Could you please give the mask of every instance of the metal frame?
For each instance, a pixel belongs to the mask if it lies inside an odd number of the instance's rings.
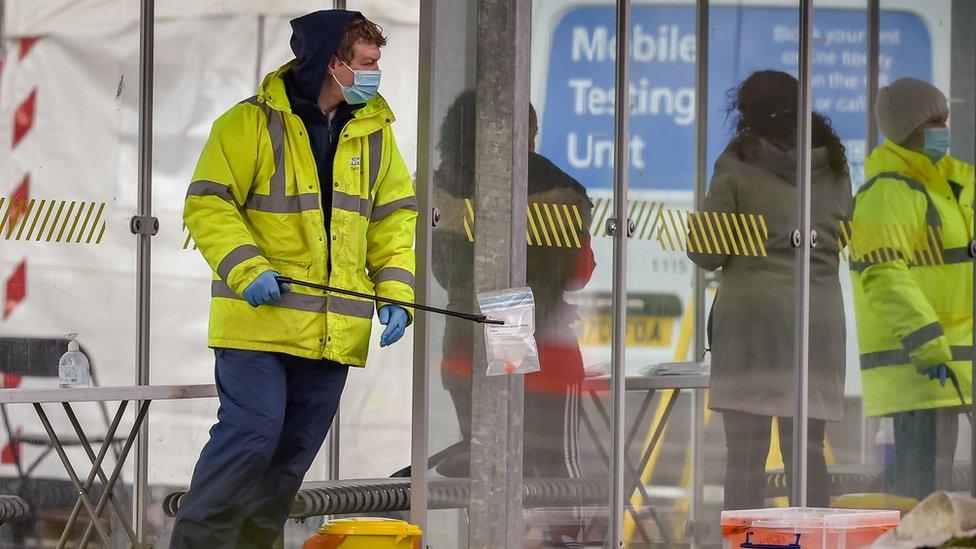
[[[866,82],[867,104],[866,112],[867,126],[866,152],[870,153],[878,144],[878,129],[877,122],[874,116],[874,111],[879,85],[879,67],[880,45],[879,41],[880,27],[880,0],[867,0],[867,15],[868,51],[867,78]]]
[[[6,7],[6,0],[0,0],[0,59],[6,58],[6,31],[5,27]]]
[[[611,461],[610,546],[614,548],[623,546],[623,533],[625,486],[624,431],[625,403],[625,351],[627,320],[627,287],[626,283],[628,220],[629,108],[630,45],[631,39],[630,16],[631,0],[616,0],[616,45],[614,132],[614,215],[617,228],[612,233],[614,254],[612,293],[613,318],[611,360],[612,457]]]
[[[696,78],[695,83],[696,175],[694,191],[694,207],[696,211],[702,211],[707,188],[707,175],[708,85],[710,13],[710,0],[696,0]],[[706,389],[692,390],[691,461],[691,485],[692,493],[689,523],[693,547],[697,544],[698,532],[697,523],[702,504],[704,479],[703,458],[705,454],[702,436],[705,431],[704,409],[706,400]],[[694,271],[694,351],[696,360],[702,359],[705,353],[707,316],[706,307],[706,283],[704,270],[697,267]]]
[[[812,0],[800,0],[798,164],[798,214],[802,241],[797,260],[798,288],[796,369],[797,373],[796,414],[798,427],[794,433],[794,504],[803,505],[806,500],[807,411],[810,248],[810,133]],[[624,509],[624,366],[624,345],[626,330],[626,230],[617,230],[614,235],[614,314],[612,364],[611,547],[621,546]],[[426,470],[429,364],[429,341],[426,318],[420,314],[415,329],[412,458],[414,476],[411,521],[426,526]],[[140,1],[140,82],[138,215],[149,217],[152,211],[153,0]],[[423,178],[417,190],[423,204],[430,197],[431,95],[434,75],[432,65],[423,61],[433,54],[434,0],[423,0],[421,5],[420,108],[418,142],[427,146],[418,153],[418,172]],[[137,324],[137,385],[149,384],[151,234],[138,235]],[[627,217],[628,112],[626,108],[615,109],[614,215],[621,228]],[[141,418],[150,401],[143,399],[137,423],[141,428],[136,448],[135,535],[140,543],[145,543],[148,528],[147,513],[148,432]],[[617,0],[617,22],[616,105],[627,105],[626,83],[629,79],[630,0]],[[877,140],[876,123],[872,116],[877,86],[879,0],[868,0],[869,61],[868,74],[868,148],[873,148]],[[707,128],[707,27],[708,0],[698,0],[697,42],[700,66],[696,74],[698,128]],[[417,267],[421,274],[418,295],[422,300],[429,292],[430,212],[422,211],[417,250],[426,261]],[[695,203],[699,205],[705,186],[705,132],[699,130],[696,145],[698,156]],[[696,351],[702,340],[704,317],[704,283],[696,276]],[[105,478],[96,455],[90,477]],[[334,8],[345,9],[346,0],[333,0]],[[3,31],[3,0],[0,0],[0,36]],[[77,505],[89,507],[92,502],[86,498]],[[99,502],[100,507],[114,502],[110,498]],[[38,403],[38,414],[45,413]]]
[[[809,358],[810,290],[812,226],[811,217],[811,188],[812,70],[812,32],[813,0],[801,0],[799,18],[797,136],[796,140],[797,160],[796,168],[798,219],[800,243],[796,264],[797,292],[795,357],[796,379],[796,408],[794,426],[792,492],[792,505],[805,507],[807,499],[807,465]]]
[[[433,129],[435,125],[433,118],[433,107],[435,39],[436,33],[435,0],[422,0],[420,7],[420,20],[418,70],[418,136],[416,190],[420,206],[416,239],[417,265],[416,297],[419,302],[429,303],[431,294],[431,259],[433,220],[432,202],[433,190]],[[429,319],[427,314],[416,314],[414,326],[413,371],[412,388],[411,494],[410,517],[411,522],[421,527],[423,533],[427,531],[428,428],[429,417],[430,347]],[[421,540],[421,547],[425,546],[426,540]]]
[[[154,25],[154,0],[142,0],[140,10],[139,120],[138,133],[139,144],[138,159],[139,179],[137,216],[148,220],[152,215],[152,159],[153,125]],[[137,262],[138,266],[137,281],[137,337],[136,346],[137,362],[136,385],[148,385],[150,381],[151,241],[153,232],[145,231],[137,236]],[[146,544],[149,529],[148,518],[148,482],[149,442],[148,424],[140,422],[142,430],[137,440],[134,487],[134,509],[137,540],[138,545]]]

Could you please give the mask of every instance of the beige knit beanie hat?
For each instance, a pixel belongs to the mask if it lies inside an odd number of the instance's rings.
[[[905,77],[897,80],[879,90],[875,107],[875,115],[879,129],[883,135],[896,144],[902,142],[915,130],[931,117],[948,111],[948,100],[938,88],[920,79]]]

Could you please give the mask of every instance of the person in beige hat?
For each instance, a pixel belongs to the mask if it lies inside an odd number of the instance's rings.
[[[973,236],[973,166],[949,156],[948,100],[937,87],[916,78],[902,78],[879,90],[875,115],[884,140],[865,161],[865,182],[856,193],[850,251],[865,411],[868,416],[891,416],[894,422],[895,456],[885,467],[886,491],[921,499],[938,488],[948,488],[957,440],[960,397],[945,381],[956,375],[968,402],[972,402],[973,264],[967,248]]]

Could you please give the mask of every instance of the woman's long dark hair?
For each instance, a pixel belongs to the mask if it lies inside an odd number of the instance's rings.
[[[758,148],[760,137],[777,144],[794,146],[797,128],[797,103],[798,83],[794,77],[784,72],[771,70],[764,70],[753,73],[736,88],[729,90],[728,95],[730,100],[727,115],[733,118],[736,134],[729,146],[741,160]],[[828,151],[829,165],[832,171],[840,175],[848,172],[845,148],[832,126],[830,119],[819,113],[813,112],[812,147],[825,146]]]

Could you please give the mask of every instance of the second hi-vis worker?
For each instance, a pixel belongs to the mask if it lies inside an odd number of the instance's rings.
[[[935,87],[919,79],[902,78],[879,91],[876,112],[878,126],[887,139],[866,159],[866,182],[856,194],[851,247],[851,260],[865,411],[868,416],[893,416],[895,435],[895,464],[886,471],[886,490],[921,499],[948,480],[957,439],[959,396],[944,383],[950,367],[958,376],[968,402],[972,400],[973,266],[968,251],[972,237],[974,184],[973,167],[949,156],[948,104],[945,96]]]
[[[188,190],[183,220],[213,271],[209,343],[216,351],[216,378],[220,402],[217,422],[197,464],[174,526],[171,547],[271,547],[281,533],[298,488],[321,445],[335,415],[349,366],[365,365],[375,305],[373,301],[278,284],[277,275],[408,302],[414,300],[414,241],[417,206],[411,179],[393,138],[391,109],[378,93],[380,48],[386,44],[380,28],[355,11],[319,11],[293,20],[291,46],[296,59],[266,76],[257,96],[235,105],[215,122]],[[403,335],[411,314],[399,306],[379,303],[378,317],[386,327],[380,345],[392,344]]]

